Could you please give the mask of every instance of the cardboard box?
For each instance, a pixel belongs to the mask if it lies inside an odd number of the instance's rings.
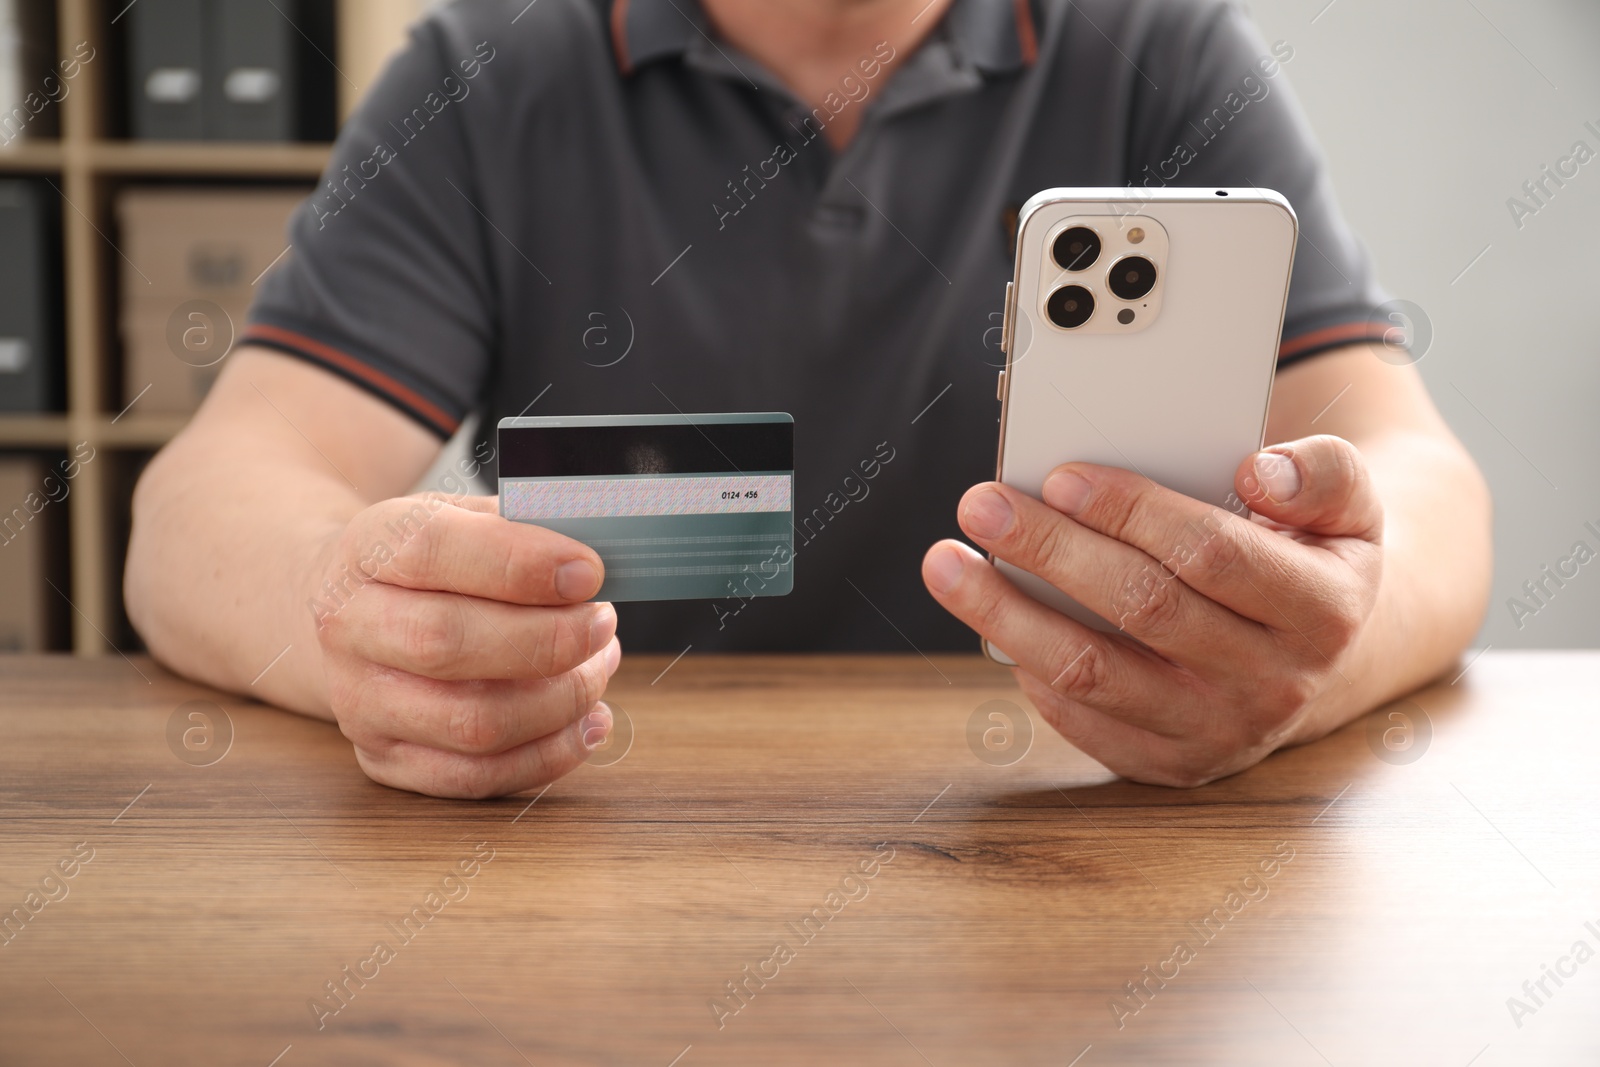
[[[264,272],[288,259],[287,220],[311,190],[280,188],[161,187],[124,189],[116,201],[122,251],[119,326],[123,352],[123,405],[136,402],[139,413],[186,413],[195,411],[240,333]]]
[[[55,473],[54,496],[62,497],[66,481],[39,461],[28,457],[0,456],[0,652],[36,652],[49,650],[52,624],[52,599],[60,599],[44,580],[53,555],[52,536],[60,529],[62,502],[52,499],[45,481],[45,474]]]
[[[224,359],[208,362],[236,341],[243,324],[243,308],[224,308],[222,317],[198,302],[181,312],[176,325],[165,305],[123,315],[123,352],[124,404],[136,404],[133,411],[142,414],[190,414],[198,408],[220,372]],[[189,337],[188,343],[170,344],[169,337],[173,331]]]

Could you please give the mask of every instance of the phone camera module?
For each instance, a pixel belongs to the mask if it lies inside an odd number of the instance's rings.
[[[1051,293],[1045,306],[1050,322],[1063,329],[1075,329],[1087,322],[1094,312],[1095,302],[1093,294],[1083,286],[1069,285],[1060,288]]]
[[[1055,261],[1062,269],[1071,272],[1083,271],[1094,265],[1101,253],[1102,245],[1099,236],[1090,228],[1078,226],[1067,229],[1056,238],[1052,248],[1052,254]]]
[[[1111,268],[1108,275],[1108,286],[1114,295],[1122,300],[1129,301],[1137,300],[1149,294],[1156,284],[1157,274],[1155,266],[1151,261],[1141,256],[1130,256],[1117,261]]]

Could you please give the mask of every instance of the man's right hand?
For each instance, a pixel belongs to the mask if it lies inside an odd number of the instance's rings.
[[[611,730],[612,712],[599,700],[621,657],[612,605],[583,602],[600,588],[604,566],[589,547],[552,531],[499,517],[494,497],[449,497],[427,494],[381,501],[356,515],[329,549],[312,595],[320,605],[318,630],[332,711],[367,776],[385,785],[441,797],[486,798],[540,787],[575,769]]]

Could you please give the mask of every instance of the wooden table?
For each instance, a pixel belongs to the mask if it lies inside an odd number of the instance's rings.
[[[1023,702],[1005,671],[965,657],[714,658],[629,658],[611,689],[634,734],[540,796],[477,804],[392,792],[365,779],[335,728],[186,684],[142,660],[0,659],[0,909],[21,908],[0,944],[0,1064],[616,1064],[694,1067],[711,1064],[1309,1064],[1600,1064],[1600,960],[1572,956],[1575,941],[1600,952],[1600,653],[1487,653],[1460,678],[1231,779],[1189,792],[1116,781],[1031,715],[990,701]]]

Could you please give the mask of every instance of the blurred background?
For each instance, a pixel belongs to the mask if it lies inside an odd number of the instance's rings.
[[[1248,7],[1266,39],[1290,41],[1296,57],[1284,70],[1321,138],[1345,212],[1374,255],[1384,286],[1425,311],[1433,334],[1418,365],[1441,411],[1487,474],[1497,506],[1495,595],[1478,643],[1502,647],[1600,647],[1600,301],[1593,296],[1600,274],[1600,4],[1585,0],[1252,0]],[[1583,141],[1593,158],[1560,186],[1542,178]],[[1579,541],[1597,556],[1580,567],[1574,556]],[[1512,212],[1513,197],[1537,213]],[[1533,182],[1542,206],[1522,186]]]
[[[0,650],[73,650],[89,656],[139,647],[119,599],[132,485],[147,458],[185,423],[226,357],[258,281],[287,254],[284,218],[317,181],[334,132],[428,0],[0,0]],[[1487,472],[1497,502],[1495,598],[1478,644],[1499,647],[1600,647],[1600,302],[1589,292],[1600,274],[1600,5],[1591,0],[1256,0],[1247,6],[1266,39],[1294,47],[1284,71],[1321,138],[1343,206],[1402,308],[1420,366],[1442,411]]]
[[[119,597],[132,487],[147,459],[181,427],[201,400],[233,343],[260,279],[288,253],[285,225],[289,213],[315,186],[341,121],[429,3],[416,0],[0,0],[0,650],[74,650],[87,656],[140,647]]]

